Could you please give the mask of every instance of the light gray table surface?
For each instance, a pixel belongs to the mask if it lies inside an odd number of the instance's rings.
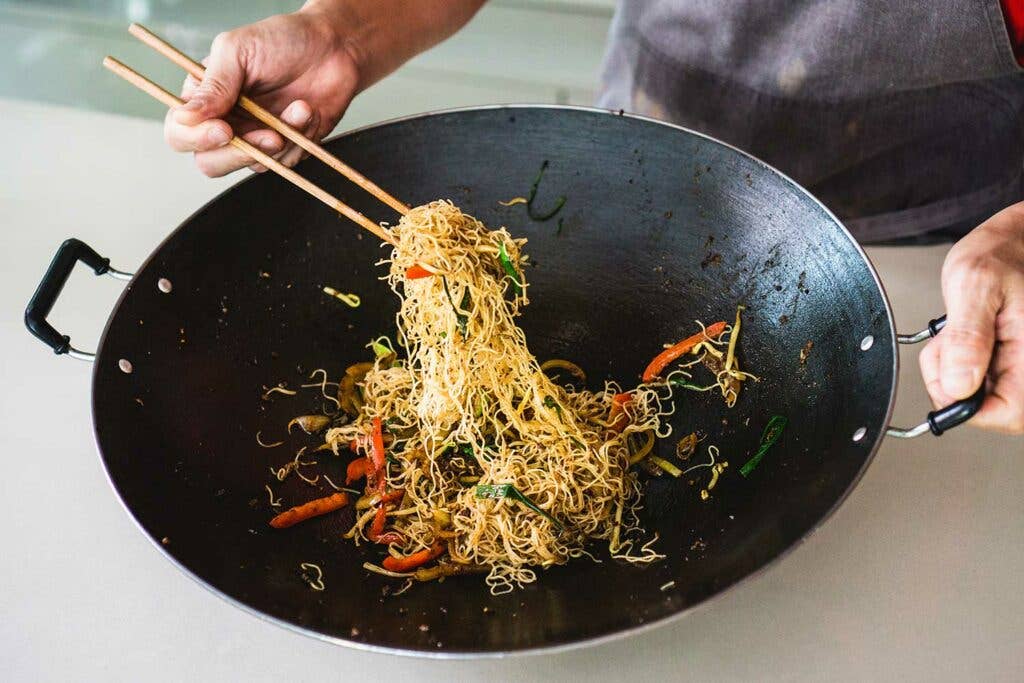
[[[247,615],[210,594],[160,556],[135,526],[110,489],[95,450],[91,426],[89,364],[54,356],[22,328],[22,311],[60,240],[81,237],[123,269],[135,268],[172,228],[234,179],[210,181],[191,171],[190,160],[165,150],[157,123],[0,99],[0,302],[0,361],[4,370],[0,405],[0,510],[0,679],[15,681],[279,681],[376,680],[386,681],[517,680],[1024,680],[1024,465],[1024,441],[961,428],[938,440],[929,436],[910,442],[886,441],[860,484],[830,522],[769,571],[687,618],[640,636],[557,655],[482,661],[426,661],[359,652],[301,637]],[[916,329],[943,309],[937,281],[945,247],[871,249],[902,329]],[[93,347],[121,286],[79,268],[54,312],[53,321],[83,348]],[[904,351],[896,413],[899,422],[917,423],[928,408],[912,351]]]

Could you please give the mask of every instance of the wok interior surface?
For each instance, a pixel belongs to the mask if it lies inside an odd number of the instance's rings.
[[[382,550],[341,539],[354,517],[350,508],[282,531],[271,529],[267,482],[287,507],[332,492],[291,478],[280,484],[270,474],[315,438],[284,434],[288,419],[323,407],[317,389],[261,401],[263,386],[301,384],[319,367],[336,380],[349,364],[369,358],[365,344],[380,334],[393,335],[397,299],[380,277],[387,271],[374,263],[388,253],[369,236],[269,173],[242,182],[196,213],[154,253],[125,293],[107,328],[94,373],[94,411],[100,451],[117,491],[141,526],[175,561],[215,590],[252,610],[315,634],[376,647],[428,653],[491,653],[557,646],[610,635],[680,613],[755,572],[799,541],[843,499],[876,449],[893,397],[895,364],[893,334],[885,299],[861,253],[828,212],[789,181],[754,159],[702,136],[658,123],[591,110],[528,107],[463,110],[393,122],[339,137],[327,147],[410,205],[447,197],[488,224],[528,238],[530,305],[520,321],[537,358],[567,358],[583,366],[594,389],[610,377],[629,387],[663,344],[690,335],[700,321],[732,320],[737,303],[746,304],[740,347],[743,367],[763,380],[746,383],[736,408],[727,409],[718,395],[682,393],[673,419],[674,437],[658,442],[658,453],[670,457],[678,438],[696,429],[709,435],[691,462],[707,461],[706,445],[716,444],[729,465],[707,502],[698,498],[708,470],[649,481],[644,518],[666,560],[641,568],[608,559],[605,544],[593,545],[600,564],[584,559],[539,573],[539,581],[509,595],[491,597],[480,576],[422,584],[397,597],[382,594],[402,583],[365,572],[361,564],[382,558]],[[388,210],[318,163],[305,161],[300,172],[375,220],[397,220]],[[530,221],[522,205],[503,207],[497,202],[525,195],[544,160],[550,163],[536,199],[540,211],[564,194],[563,224]],[[785,434],[748,479],[739,474],[772,414],[790,419]],[[317,453],[320,469],[340,484],[348,458]],[[320,565],[326,590],[315,593],[301,577],[304,561]],[[324,284],[363,297],[356,310],[322,294]],[[273,450],[257,446],[257,431],[265,442],[287,441]],[[157,290],[160,277],[174,283],[170,295]],[[121,358],[132,361],[132,374],[117,369]],[[850,438],[860,426],[868,432],[859,443]],[[869,334],[875,343],[863,352],[860,341]],[[807,342],[814,342],[803,364],[799,354]]]

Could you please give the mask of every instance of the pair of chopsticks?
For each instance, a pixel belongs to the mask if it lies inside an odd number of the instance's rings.
[[[409,211],[409,207],[391,195],[357,171],[247,97],[242,94],[235,106],[288,139],[403,215]],[[236,135],[229,143],[256,161],[318,199],[384,241],[394,244],[394,240],[390,234],[365,216]],[[129,33],[183,69],[200,82],[205,72],[205,68],[141,25],[131,24]],[[181,106],[184,101],[112,57],[108,56],[102,62],[106,68],[170,108]]]

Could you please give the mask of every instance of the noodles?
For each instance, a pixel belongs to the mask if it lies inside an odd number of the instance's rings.
[[[379,503],[398,538],[391,543],[394,556],[409,559],[441,544],[452,563],[487,567],[487,584],[494,593],[507,592],[536,579],[535,568],[561,564],[586,553],[583,545],[594,538],[612,542],[616,558],[645,562],[661,557],[652,548],[652,539],[641,545],[642,535],[637,518],[641,489],[630,468],[630,437],[636,434],[642,443],[657,432],[664,416],[658,386],[640,385],[622,409],[629,418],[620,429],[608,422],[613,398],[621,390],[610,382],[602,392],[568,391],[551,381],[541,370],[515,320],[528,301],[529,286],[522,274],[524,240],[512,238],[505,229],[492,231],[448,202],[440,201],[412,209],[392,231],[396,246],[389,260],[388,282],[402,302],[396,321],[404,361],[380,353],[359,387],[363,404],[354,422],[328,430],[326,440],[336,454],[355,439],[370,457],[376,455],[371,444],[375,418],[393,439],[380,475],[381,488],[405,492],[394,505]],[[357,541],[378,539],[382,531],[372,510],[360,516],[350,533]],[[524,499],[478,497],[476,487],[462,484],[475,478],[480,486],[511,485]],[[407,280],[406,271],[423,263],[438,275]]]

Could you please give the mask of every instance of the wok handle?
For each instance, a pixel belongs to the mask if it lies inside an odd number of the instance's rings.
[[[106,274],[118,279],[130,280],[133,274],[120,271],[111,267],[109,259],[101,256],[94,250],[83,242],[75,238],[70,238],[62,243],[38,286],[25,311],[24,318],[25,324],[29,331],[58,354],[67,354],[76,359],[91,361],[95,358],[94,354],[79,351],[70,345],[70,337],[59,332],[48,322],[47,318],[76,264],[80,261],[92,268],[96,275]]]
[[[897,438],[912,438],[929,431],[939,437],[946,431],[967,421],[979,411],[986,396],[984,381],[977,391],[969,397],[953,403],[948,406],[928,413],[924,422],[910,429],[889,426],[886,431],[886,435]],[[899,344],[915,344],[936,336],[946,325],[946,315],[930,321],[925,329],[911,335],[896,335]]]

